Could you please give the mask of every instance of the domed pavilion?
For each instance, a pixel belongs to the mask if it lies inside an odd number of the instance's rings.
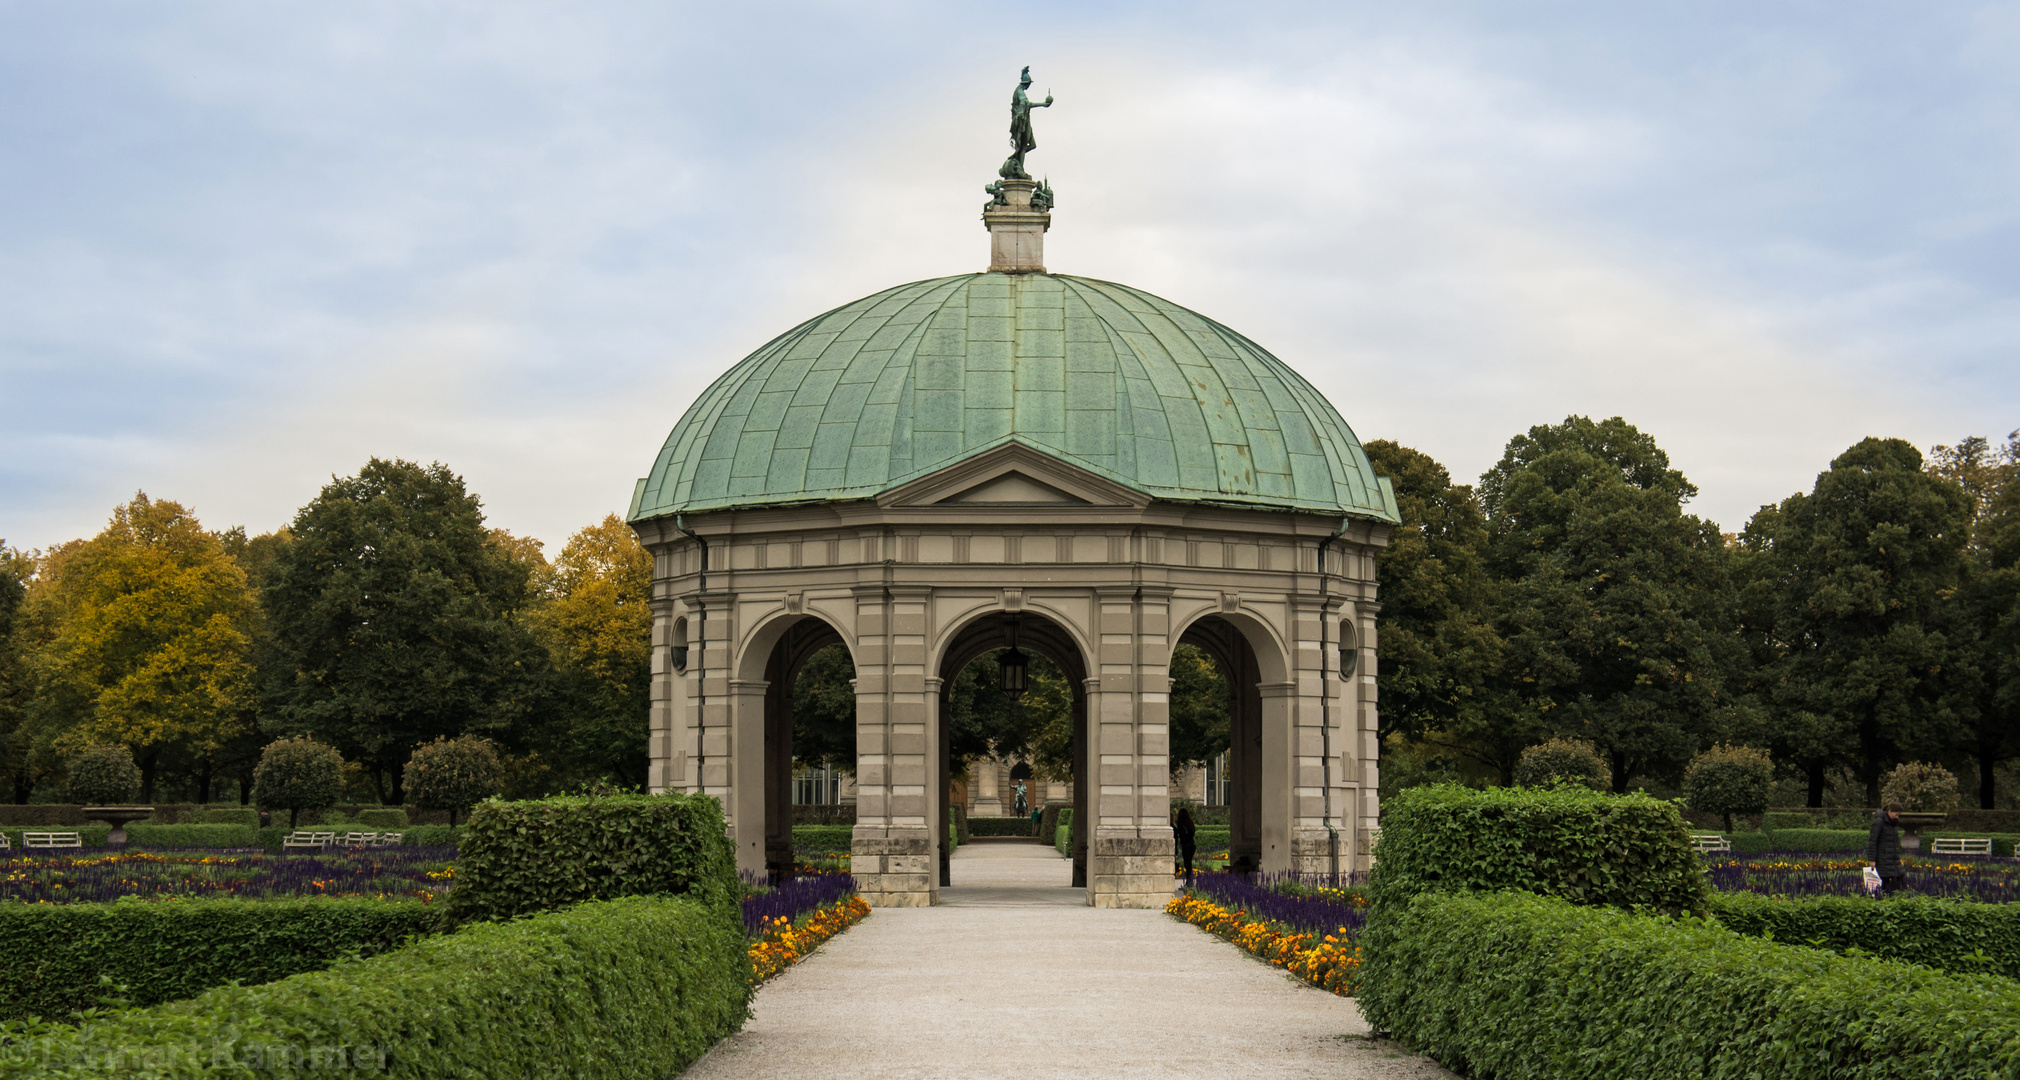
[[[1053,211],[1051,189],[1022,175],[1020,148],[982,211],[993,245],[989,270],[898,285],[812,318],[757,349],[711,384],[680,419],[634,494],[627,518],[655,558],[651,789],[705,792],[724,802],[742,869],[777,873],[791,868],[791,684],[808,656],[840,641],[856,665],[857,753],[853,871],[872,905],[929,905],[948,881],[948,695],[961,668],[991,650],[1038,651],[1054,662],[1074,687],[1073,878],[1095,906],[1158,907],[1171,895],[1173,849],[1167,744],[1167,667],[1175,644],[1200,645],[1230,678],[1232,857],[1262,870],[1364,871],[1377,812],[1374,557],[1398,518],[1393,495],[1336,409],[1297,372],[1250,339],[1212,319],[1126,285],[1046,272],[1041,245]]]

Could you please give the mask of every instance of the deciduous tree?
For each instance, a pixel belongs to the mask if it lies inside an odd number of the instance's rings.
[[[572,536],[553,564],[548,600],[531,613],[530,620],[552,653],[562,681],[562,702],[547,741],[557,755],[585,777],[607,775],[625,785],[644,785],[646,778],[648,712],[650,707],[651,557],[621,518],[612,515]]]
[[[1538,727],[1517,697],[1497,690],[1490,677],[1500,661],[1502,642],[1491,623],[1494,588],[1484,558],[1488,534],[1480,503],[1472,487],[1453,483],[1446,467],[1421,452],[1387,440],[1373,440],[1364,446],[1377,473],[1391,479],[1402,519],[1375,560],[1380,599],[1378,680],[1380,744],[1385,750],[1393,736],[1428,742],[1444,751],[1465,756],[1492,770],[1502,783],[1511,783],[1521,751],[1540,737]]]
[[[1764,750],[1742,746],[1714,745],[1694,757],[1685,773],[1684,787],[1687,804],[1693,811],[1720,814],[1727,832],[1733,831],[1733,814],[1753,815],[1765,813],[1773,787],[1773,767],[1770,755]]]
[[[466,812],[478,802],[500,793],[503,783],[503,770],[495,747],[489,740],[474,736],[464,736],[453,740],[439,739],[416,748],[406,767],[410,801],[424,809],[449,811],[453,826],[459,813]]]
[[[116,510],[108,527],[91,540],[63,550],[47,562],[57,629],[41,684],[42,702],[73,747],[115,741],[132,749],[142,771],[142,799],[152,801],[159,764],[170,753],[209,754],[250,725],[256,704],[248,625],[255,603],[241,568],[182,505],[141,495]]]
[[[1939,753],[1957,739],[1958,720],[1948,696],[1955,683],[1943,673],[1952,651],[1940,627],[1943,601],[1960,585],[1972,502],[1960,484],[1924,471],[1922,455],[1904,440],[1867,438],[1837,457],[1808,494],[1795,494],[1748,526],[1755,568],[1772,597],[1776,661],[1772,679],[1778,743],[1797,733],[1791,755],[1809,774],[1811,804],[1820,805],[1825,770],[1839,752],[1865,783],[1868,806],[1878,802],[1881,776],[1891,765],[1921,751]]]
[[[300,811],[323,811],[335,805],[342,794],[344,760],[335,748],[310,738],[303,737],[278,740],[265,747],[255,773],[254,799],[262,810],[286,809],[289,813],[289,828],[295,828]]]
[[[1482,478],[1482,500],[1489,526],[1488,567],[1502,583],[1495,596],[1496,625],[1506,643],[1498,678],[1538,722],[1559,734],[1589,738],[1609,760],[1614,789],[1623,792],[1636,774],[1674,776],[1720,725],[1720,718],[1734,705],[1725,678],[1743,656],[1734,633],[1735,603],[1725,543],[1716,525],[1682,511],[1696,491],[1650,436],[1617,417],[1600,422],[1574,415],[1560,424],[1539,426],[1511,440],[1501,461]]]
[[[87,748],[71,758],[67,767],[66,795],[73,802],[86,805],[107,806],[125,804],[141,785],[141,776],[130,749],[119,744],[102,744]]]
[[[479,501],[446,466],[373,459],[355,477],[337,478],[297,514],[289,530],[294,538],[277,552],[263,594],[275,649],[265,688],[271,716],[282,729],[314,733],[372,767],[374,779],[392,777],[380,798],[396,803],[403,798],[402,770],[414,747],[431,739],[469,733],[507,734],[541,716],[551,676],[551,664],[521,616],[531,599],[531,575],[523,557],[486,532]]]

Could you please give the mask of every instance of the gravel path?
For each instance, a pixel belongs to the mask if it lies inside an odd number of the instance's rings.
[[[1310,987],[1163,913],[1086,908],[1082,892],[1068,888],[1070,865],[1046,845],[993,842],[961,847],[941,906],[921,909],[881,909],[760,990],[753,1020],[686,1073],[697,1080],[830,1077],[923,1078],[1183,1077],[1439,1078],[1452,1076],[1427,1059],[1364,1038],[1367,1028],[1353,1002]]]

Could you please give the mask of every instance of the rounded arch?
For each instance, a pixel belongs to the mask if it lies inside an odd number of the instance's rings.
[[[1072,678],[1075,696],[1082,694],[1084,681],[1093,674],[1093,651],[1083,631],[1057,610],[1031,605],[1014,612],[1000,607],[983,607],[966,613],[938,636],[926,670],[950,679],[981,654],[1009,645],[1003,621],[1011,617],[1034,617],[1058,631],[1050,634],[1035,621],[1021,625],[1019,643],[1041,649]]]
[[[744,638],[736,659],[730,666],[732,679],[747,681],[763,680],[772,661],[773,652],[782,640],[809,621],[820,624],[826,632],[814,634],[798,633],[803,638],[820,638],[820,644],[816,648],[838,641],[848,650],[853,664],[856,657],[856,647],[852,636],[841,626],[819,614],[811,612],[793,612],[780,607],[764,615]],[[790,663],[791,670],[796,671],[805,659],[803,654]]]
[[[1260,681],[1264,683],[1284,683],[1293,678],[1288,651],[1276,629],[1260,618],[1242,611],[1225,611],[1218,608],[1207,608],[1174,628],[1168,639],[1173,648],[1182,643],[1204,644],[1225,667],[1230,659],[1214,640],[1204,623],[1215,618],[1226,623],[1243,637],[1254,657]],[[1193,642],[1184,641],[1189,635]]]

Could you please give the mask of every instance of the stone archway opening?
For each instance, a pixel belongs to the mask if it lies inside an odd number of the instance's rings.
[[[1225,685],[1227,716],[1226,806],[1229,820],[1228,869],[1249,874],[1261,868],[1263,855],[1263,769],[1262,676],[1255,650],[1241,630],[1220,616],[1209,616],[1193,623],[1180,637],[1178,644],[1198,649],[1213,663]]]
[[[1071,886],[1087,887],[1086,808],[1088,804],[1087,665],[1079,644],[1061,625],[1042,615],[1028,611],[993,613],[969,623],[954,636],[943,653],[938,670],[940,745],[937,821],[946,822],[961,757],[974,754],[985,743],[994,743],[992,749],[1015,749],[1020,755],[1033,796],[1048,777],[1068,774],[1073,812],[1069,850],[1072,861]],[[1043,661],[1032,665],[1020,711],[1031,730],[988,733],[956,732],[955,693],[963,678],[989,686],[999,685],[995,667],[1000,656],[1011,648]],[[952,886],[952,848],[943,830],[937,852],[940,886]],[[1030,808],[1042,805],[1033,797]]]
[[[820,747],[833,757],[844,746],[853,767],[855,736],[852,716],[845,732],[805,731],[813,716],[795,715],[795,691],[803,673],[816,658],[833,660],[832,650],[848,651],[842,637],[832,626],[816,618],[804,617],[793,621],[780,632],[765,661],[762,718],[762,863],[764,876],[776,885],[792,879],[794,871],[792,788],[795,758],[795,726],[801,727],[802,741],[811,735],[833,744]],[[749,859],[739,843],[740,862]]]

